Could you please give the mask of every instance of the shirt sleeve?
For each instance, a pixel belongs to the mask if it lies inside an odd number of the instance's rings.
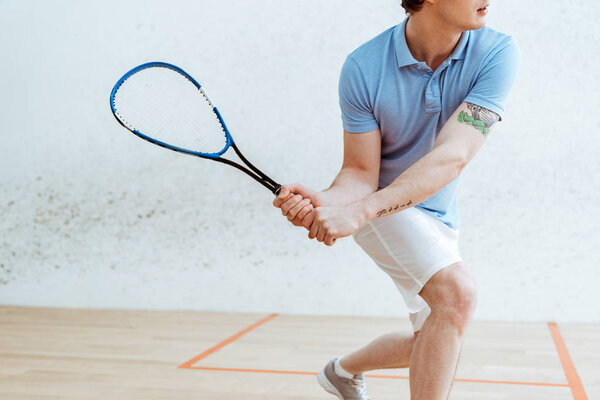
[[[480,106],[496,113],[502,118],[508,96],[516,78],[520,64],[520,51],[517,43],[511,36],[502,46],[499,51],[495,52],[485,64],[478,76],[476,82],[464,101]]]
[[[342,68],[339,83],[339,100],[342,116],[343,126],[346,131],[353,133],[362,133],[374,130],[379,127],[374,115],[372,106],[368,96],[367,83],[356,61],[350,55],[346,60]]]

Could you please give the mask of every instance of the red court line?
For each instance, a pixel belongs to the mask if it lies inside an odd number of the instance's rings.
[[[215,367],[187,367],[190,369],[201,370],[218,371],[239,372],[262,373],[282,374],[305,375],[317,375],[317,372],[295,371],[272,370],[252,369],[231,368]],[[521,385],[532,386],[565,387],[569,387],[569,384],[542,383],[540,382],[524,382],[502,381],[487,380],[465,379],[454,379],[458,382],[478,383],[499,384]],[[371,375],[367,374],[364,376],[368,378],[389,379],[409,379],[409,376],[379,375]]]
[[[573,395],[574,400],[587,400],[588,398],[585,392],[583,385],[572,361],[559,329],[556,323],[550,322],[548,326],[552,335],[558,354],[570,388]]]
[[[193,364],[205,358],[211,354],[219,350],[247,333],[252,330],[274,318],[279,314],[272,314],[248,327],[216,345],[190,360],[177,367],[180,368],[191,368]]]

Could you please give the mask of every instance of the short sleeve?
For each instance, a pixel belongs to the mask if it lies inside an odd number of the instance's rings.
[[[475,104],[494,112],[502,117],[509,93],[515,81],[520,65],[520,51],[517,43],[511,36],[503,45],[485,64],[480,72],[474,85],[464,101]]]
[[[339,83],[339,100],[342,116],[343,126],[346,131],[353,133],[362,133],[374,130],[379,127],[373,113],[373,109],[368,95],[367,84],[363,75],[356,61],[350,55],[346,60],[342,68]]]

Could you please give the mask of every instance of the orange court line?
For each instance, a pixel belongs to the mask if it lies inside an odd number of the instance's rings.
[[[317,372],[295,371],[272,370],[252,369],[231,368],[215,367],[188,367],[186,368],[197,370],[222,371],[235,372],[267,373],[280,374],[307,375],[317,375]],[[548,383],[536,382],[524,382],[502,381],[487,380],[465,379],[454,379],[458,382],[478,383],[499,384],[524,385],[531,386],[567,387],[570,386],[567,384]],[[364,376],[368,378],[391,379],[409,379],[409,376],[379,375],[371,375],[367,374]]]
[[[457,382],[480,383],[500,384],[523,385],[543,386],[560,387],[569,387],[569,384],[548,383],[538,382],[527,382],[505,381],[488,380],[470,379],[465,379],[455,378],[454,381]],[[377,375],[364,375],[367,377],[377,378],[392,379],[409,379],[409,376]]]
[[[588,398],[586,394],[582,383],[573,363],[559,329],[556,323],[550,322],[548,326],[552,335],[561,363],[574,399],[575,400],[587,400]]]
[[[227,339],[207,350],[201,354],[186,362],[176,368],[191,368],[193,364],[205,358],[211,354],[219,350],[234,341],[238,339],[245,334],[261,325],[276,317],[279,314],[272,314],[239,332]]]
[[[476,383],[499,384],[556,387],[569,387],[573,394],[575,400],[588,400],[580,380],[558,329],[556,323],[548,323],[555,344],[564,370],[567,377],[568,384],[533,382],[500,381],[492,380],[464,379],[454,379],[454,381],[461,382]],[[185,369],[237,372],[262,373],[304,375],[317,375],[317,372],[252,369],[213,367],[205,367],[193,366],[194,364],[236,340],[250,331],[276,317],[279,314],[272,314],[248,327],[177,367]],[[366,374],[365,377],[383,379],[409,379],[409,376],[381,375],[372,375]]]

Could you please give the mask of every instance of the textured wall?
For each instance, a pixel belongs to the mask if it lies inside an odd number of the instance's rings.
[[[397,0],[283,0],[55,2],[0,1],[0,35],[4,57],[0,67],[0,236],[0,303],[72,307],[259,311],[314,314],[405,315],[405,308],[391,281],[347,238],[331,248],[306,240],[304,231],[287,225],[270,204],[271,195],[239,172],[221,165],[176,154],[142,142],[117,125],[108,108],[108,94],[115,80],[132,66],[156,59],[181,65],[204,84],[246,155],[281,182],[299,181],[318,189],[327,186],[341,163],[341,126],[337,101],[337,78],[346,53],[404,18]],[[521,72],[503,122],[465,172],[460,191],[462,254],[478,278],[480,293],[478,319],[543,320],[600,322],[598,285],[600,162],[600,103],[597,67],[600,61],[600,6],[597,0],[572,2],[504,0],[491,5],[488,25],[516,36],[523,54]]]

